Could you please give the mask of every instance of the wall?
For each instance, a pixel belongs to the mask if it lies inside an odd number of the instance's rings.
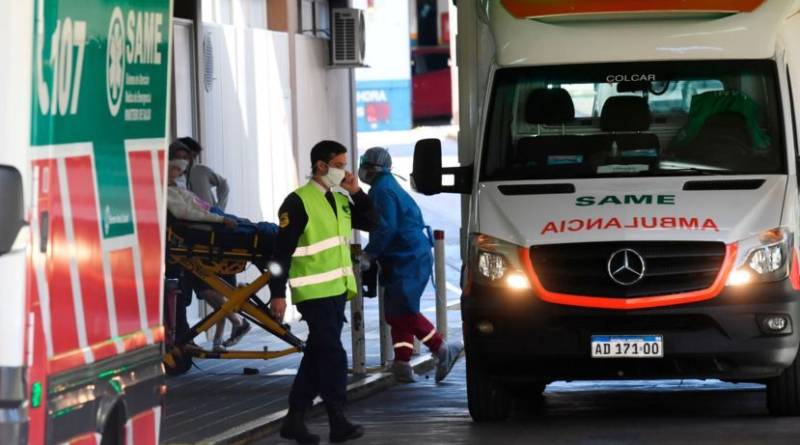
[[[328,41],[312,37],[273,31],[266,29],[268,18],[250,1],[241,4],[227,0],[203,0],[203,22],[198,37],[199,93],[201,97],[201,140],[205,149],[203,162],[227,178],[231,191],[227,211],[257,221],[263,220],[278,222],[278,210],[285,197],[305,181],[310,171],[310,150],[315,143],[324,139],[334,139],[349,147],[352,142],[351,84],[350,69],[328,69]],[[258,18],[246,17],[245,5],[255,11]],[[240,280],[253,278],[253,271],[240,276]],[[267,300],[269,292],[265,288],[261,296]],[[292,140],[292,133],[297,133],[296,148]],[[286,318],[297,317],[291,311]],[[212,70],[204,70],[205,65],[212,66]],[[293,95],[292,85],[297,85]]]
[[[300,179],[304,180],[310,173],[310,151],[313,145],[324,139],[332,139],[342,143],[349,148],[352,144],[351,137],[350,96],[351,92],[349,73],[348,69],[328,69],[328,41],[317,38],[297,35],[295,39],[295,51],[297,75],[297,98],[298,160]]]
[[[276,220],[278,208],[284,196],[293,190],[297,183],[296,164],[291,148],[290,96],[288,72],[288,44],[286,35],[253,28],[243,28],[205,23],[203,32],[206,46],[210,43],[213,48],[213,79],[208,86],[200,86],[205,96],[203,139],[205,149],[204,162],[227,178],[232,192],[226,211],[255,220]]]

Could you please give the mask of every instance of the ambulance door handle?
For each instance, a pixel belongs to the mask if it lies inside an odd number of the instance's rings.
[[[39,221],[40,241],[39,249],[41,253],[46,253],[48,244],[49,232],[49,212],[44,211],[40,213]]]

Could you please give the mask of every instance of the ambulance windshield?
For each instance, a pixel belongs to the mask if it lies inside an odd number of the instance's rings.
[[[780,174],[786,172],[782,117],[777,91],[775,62],[771,61],[691,61],[577,65],[573,66],[510,68],[497,70],[488,117],[483,151],[482,180],[560,179],[617,176],[650,176],[718,174]]]

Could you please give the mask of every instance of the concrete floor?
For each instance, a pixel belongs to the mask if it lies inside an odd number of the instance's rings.
[[[473,423],[467,411],[465,369],[463,359],[443,384],[435,385],[431,376],[409,385],[398,386],[371,398],[352,404],[349,408],[351,419],[365,426],[366,434],[354,444],[543,444],[639,445],[646,444],[754,444],[787,445],[800,443],[800,421],[795,418],[773,418],[768,416],[765,406],[765,393],[760,385],[736,385],[713,381],[596,382],[570,383],[558,382],[549,386],[542,399],[518,401],[510,419],[503,423],[481,424]],[[323,416],[310,419],[310,428],[327,440],[327,419]],[[293,443],[274,435],[256,443],[277,445]]]

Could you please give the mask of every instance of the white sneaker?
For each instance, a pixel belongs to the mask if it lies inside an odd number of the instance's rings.
[[[392,365],[389,367],[389,371],[394,375],[395,379],[398,383],[412,383],[416,381],[413,370],[409,362],[399,361],[393,361]]]
[[[450,372],[460,356],[460,355],[463,350],[463,345],[459,342],[448,342],[442,344],[439,350],[436,354],[438,361],[435,376],[435,382],[441,382]]]

